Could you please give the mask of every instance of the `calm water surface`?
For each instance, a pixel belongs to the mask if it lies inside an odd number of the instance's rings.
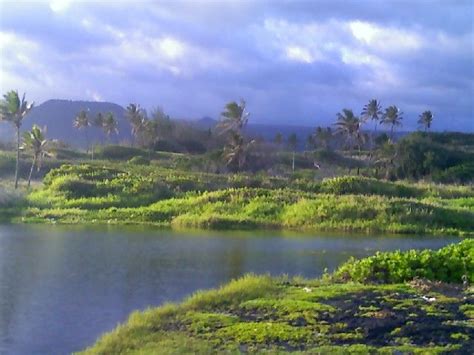
[[[325,268],[332,270],[352,255],[360,257],[372,254],[377,250],[421,248],[439,248],[458,239],[454,238],[390,236],[353,236],[338,234],[317,234],[309,235],[275,232],[179,232],[133,227],[111,227],[89,228],[85,227],[0,225],[0,354],[67,354],[92,344],[100,334],[112,329],[120,322],[124,322],[131,311],[161,304],[166,301],[178,301],[198,289],[215,287],[248,272],[261,273],[299,275],[314,277],[320,276]]]

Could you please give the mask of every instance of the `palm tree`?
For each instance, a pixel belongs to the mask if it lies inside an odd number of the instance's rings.
[[[424,111],[419,117],[418,124],[423,127],[425,131],[428,131],[431,127],[433,119],[433,115],[431,111],[427,110],[429,111]]]
[[[91,124],[90,120],[89,119],[88,114],[86,110],[81,110],[77,116],[75,118],[73,122],[73,127],[79,130],[80,130],[84,129],[86,138],[87,150],[87,154],[89,151],[89,144],[88,129]]]
[[[104,120],[104,117],[102,113],[100,112],[99,112],[94,119],[93,124],[95,126],[99,128],[102,128]]]
[[[230,131],[230,138],[227,144],[224,149],[224,158],[227,166],[232,167],[237,171],[241,171],[244,167],[246,163],[249,150],[253,147],[256,142],[255,140],[246,143],[243,136],[234,131]]]
[[[12,90],[3,95],[3,99],[0,103],[0,121],[5,121],[11,123],[15,127],[16,133],[16,154],[15,177],[15,190],[18,186],[19,172],[20,148],[20,130],[23,120],[31,110],[35,103],[28,103],[25,99],[25,93],[20,101],[20,99],[17,91]]]
[[[249,114],[246,110],[246,104],[244,100],[240,100],[240,104],[234,101],[226,104],[225,109],[221,114],[221,118],[216,127],[220,134],[226,134],[227,138],[227,143],[224,149],[224,157],[228,166],[234,166],[239,170],[244,167],[249,147],[254,144],[254,141],[246,143],[242,132],[248,121]]]
[[[332,128],[328,127],[324,129],[320,126],[318,126],[314,134],[315,139],[317,144],[326,149],[329,147],[329,143],[333,134],[331,129]]]
[[[354,115],[353,111],[349,109],[343,109],[342,113],[337,113],[337,120],[335,124],[336,128],[335,133],[343,136],[348,146],[351,157],[352,156],[353,148],[356,143],[358,143],[360,151],[361,131],[361,121],[358,117]]]
[[[225,107],[225,110],[221,114],[221,120],[217,123],[217,128],[222,134],[232,130],[241,134],[243,129],[247,123],[249,114],[246,110],[246,103],[242,98],[239,105],[236,101],[228,103]]]
[[[294,173],[295,169],[295,154],[298,141],[297,136],[295,133],[292,133],[288,138],[288,145],[292,151],[292,170]]]
[[[403,113],[401,112],[397,106],[393,105],[388,107],[387,107],[382,117],[381,123],[385,125],[389,125],[391,126],[390,133],[390,140],[393,141],[393,135],[395,127],[402,126]]]
[[[33,125],[31,131],[24,132],[23,137],[23,144],[22,149],[30,150],[33,154],[33,159],[28,178],[28,187],[30,187],[31,179],[34,168],[36,166],[38,171],[40,170],[43,157],[50,154],[46,150],[46,148],[48,141],[45,137],[45,133],[46,129],[41,129],[38,125]]]
[[[118,126],[117,121],[116,121],[112,112],[108,112],[105,116],[103,120],[102,128],[108,140],[110,140],[110,136],[113,134],[118,134]]]
[[[379,101],[375,99],[371,99],[369,103],[365,105],[362,111],[361,115],[364,121],[370,120],[374,121],[374,134],[372,135],[370,149],[371,149],[371,153],[370,154],[372,155],[374,135],[377,130],[377,127],[383,114],[381,105]]]
[[[143,110],[142,110],[138,104],[131,103],[127,106],[125,114],[131,126],[132,142],[132,147],[134,146],[135,140],[140,138],[145,128],[147,120]]]

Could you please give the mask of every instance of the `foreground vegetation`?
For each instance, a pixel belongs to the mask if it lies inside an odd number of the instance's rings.
[[[241,352],[276,353],[291,351],[298,353],[447,353],[467,353],[474,347],[474,290],[467,285],[474,281],[474,240],[466,240],[456,245],[450,245],[437,252],[430,251],[385,253],[357,261],[352,260],[340,267],[335,273],[316,280],[296,278],[247,275],[214,291],[198,292],[180,304],[168,304],[161,307],[133,313],[127,322],[101,338],[84,354],[150,354],[158,352],[164,354]]]
[[[178,228],[210,228],[214,229],[271,228],[360,231],[366,232],[423,233],[465,235],[474,235],[474,190],[470,187],[443,185],[397,183],[355,176],[348,176],[317,181],[301,178],[214,174],[198,172],[187,172],[153,166],[108,164],[107,166],[93,165],[66,165],[50,171],[44,179],[43,186],[34,190],[26,196],[24,203],[17,206],[5,205],[2,211],[8,211],[12,221],[66,223],[113,223],[150,224]]]

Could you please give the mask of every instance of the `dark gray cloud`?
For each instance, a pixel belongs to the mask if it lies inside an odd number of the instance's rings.
[[[386,105],[397,104],[405,113],[405,128],[415,129],[417,116],[422,110],[431,109],[436,115],[435,129],[474,130],[473,95],[474,91],[473,1],[418,0],[388,1],[369,0],[295,1],[286,0],[236,1],[119,1],[109,2],[69,1],[17,2],[0,0],[1,91],[16,88],[39,102],[51,98],[91,99],[113,101],[123,105],[135,100],[148,108],[159,105],[176,117],[218,116],[225,102],[243,97],[247,100],[254,122],[275,122],[312,125],[330,123],[340,109],[346,107],[358,112],[368,99],[377,97]]]

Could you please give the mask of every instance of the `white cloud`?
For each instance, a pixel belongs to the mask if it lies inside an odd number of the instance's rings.
[[[182,57],[185,53],[185,47],[183,43],[173,38],[169,37],[165,37],[165,38],[159,40],[158,45],[161,52],[167,57],[173,60]]]
[[[390,52],[396,52],[421,49],[424,44],[424,42],[421,36],[414,32],[399,29],[390,27],[385,27],[372,23],[360,21],[351,21],[348,25],[353,36],[360,42],[375,49]]]
[[[52,11],[56,13],[60,13],[65,11],[69,8],[73,1],[71,0],[53,0],[49,2],[49,6]]]
[[[312,56],[308,50],[304,48],[296,46],[288,46],[286,49],[286,54],[287,58],[293,60],[302,62],[307,63],[312,63],[314,60]]]

